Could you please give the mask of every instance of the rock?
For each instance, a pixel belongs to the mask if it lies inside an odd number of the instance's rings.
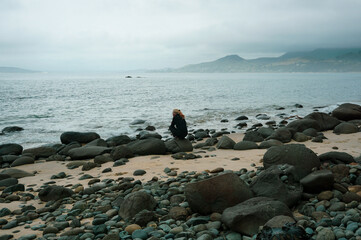
[[[25,177],[34,176],[34,174],[32,173],[27,172],[19,169],[11,168],[10,169],[6,169],[1,172],[2,174],[6,174],[12,177],[17,179]]]
[[[132,234],[134,231],[142,229],[141,228],[139,225],[135,224],[130,224],[132,225],[128,225],[124,230],[130,234]]]
[[[277,140],[283,143],[287,143],[291,141],[292,137],[292,133],[291,133],[290,129],[286,128],[278,128],[273,134],[266,139],[266,140],[273,139]]]
[[[93,162],[86,162],[82,167],[82,171],[88,171],[94,168],[99,166],[99,165]]]
[[[97,133],[93,132],[73,132],[69,131],[71,132],[65,132],[61,134],[60,139],[63,144],[68,144],[72,142],[77,142],[83,144],[89,143],[90,142],[96,139],[100,138],[100,137]]]
[[[141,226],[145,226],[150,222],[156,220],[157,220],[156,214],[152,211],[149,211],[145,209],[136,214],[134,218],[134,223],[135,223]]]
[[[27,156],[22,156],[18,158],[11,164],[11,167],[13,167],[29,164],[34,164],[34,158]]]
[[[254,149],[258,149],[258,145],[254,142],[248,141],[241,141],[237,143],[234,146],[234,150],[245,150]]]
[[[342,182],[343,179],[348,177],[349,173],[349,168],[344,164],[339,164],[334,166],[331,168],[332,174],[333,172],[335,182]]]
[[[335,236],[333,231],[331,230],[333,229],[326,228],[322,228],[318,233],[316,237],[316,240],[335,240]]]
[[[342,104],[338,107],[332,112],[332,116],[340,120],[347,121],[357,119],[361,119],[361,106],[354,104],[348,103],[344,103],[346,104]]]
[[[222,136],[218,143],[217,143],[216,147],[219,149],[233,149],[233,148],[235,144],[235,143],[232,139],[227,136]]]
[[[318,132],[317,130],[312,128],[307,128],[309,129],[303,130],[305,131],[301,132],[307,136],[312,137],[316,137],[318,136]]]
[[[311,172],[313,168],[320,168],[320,161],[315,153],[311,150],[300,144],[289,144],[287,145],[279,146],[275,146],[268,149],[263,158],[263,163],[265,168],[268,168],[273,165],[286,164],[292,165],[296,167],[297,176],[301,179],[307,175]]]
[[[284,203],[290,207],[294,206],[301,198],[303,190],[302,186],[299,182],[294,180],[296,178],[295,173],[295,167],[288,165],[273,165],[268,168],[255,178],[250,185],[250,187],[255,196],[260,197],[267,197],[276,199]],[[282,181],[280,177],[287,176],[288,181],[286,182]]]
[[[23,131],[24,129],[22,127],[14,126],[8,126],[10,127],[6,127],[2,129],[2,133],[4,134],[8,133],[15,132]]]
[[[199,130],[194,132],[194,136],[197,140],[198,139],[208,138],[209,136],[208,132],[201,129]]]
[[[119,209],[119,216],[126,220],[129,219],[133,218],[136,214],[145,209],[151,211],[153,211],[155,207],[157,204],[156,200],[150,195],[144,192],[139,191],[137,192],[131,193],[127,195],[121,203]]]
[[[133,176],[141,176],[147,173],[146,172],[146,171],[141,169],[137,169],[139,170],[135,170],[133,173]]]
[[[55,227],[51,226],[48,226],[44,229],[43,234],[43,235],[51,233],[55,233],[55,234],[59,232],[59,229]]]
[[[269,120],[270,118],[268,115],[264,114],[257,114],[256,117],[256,119],[263,120]]]
[[[11,176],[7,174],[0,173],[0,181],[6,179],[11,178]]]
[[[321,162],[330,162],[334,164],[349,164],[353,162],[355,162],[353,157],[349,154],[344,152],[339,152],[331,151],[333,152],[329,152],[319,155],[319,158]]]
[[[232,173],[227,173],[221,175],[197,182],[193,183],[188,183],[185,187],[185,195],[191,209],[195,212],[206,215],[216,212],[220,213],[228,207],[233,206],[252,197],[253,195],[247,184],[242,181],[236,174]]]
[[[243,140],[244,141],[261,142],[265,139],[263,137],[260,132],[254,131],[250,131],[246,132],[244,137]]]
[[[1,192],[5,193],[13,193],[19,191],[25,191],[25,186],[22,184],[17,184],[10,186],[6,188]]]
[[[131,140],[130,137],[126,135],[119,135],[121,136],[117,136],[111,137],[107,139],[106,140],[107,144],[111,147],[127,144],[132,141]]]
[[[337,118],[331,116],[325,113],[318,112],[314,112],[312,113],[307,115],[304,119],[312,119],[316,121],[320,127],[319,131],[325,131],[334,129],[340,122]]]
[[[154,138],[149,138],[151,139],[138,140],[127,144],[127,146],[134,154],[143,155],[148,155],[165,154],[166,152],[166,148],[165,144],[162,140]]]
[[[6,163],[10,164],[18,158],[19,158],[19,156],[13,155],[2,155],[4,156],[0,156],[0,164],[2,163]]]
[[[48,186],[40,191],[38,195],[41,201],[43,201],[47,202],[53,200],[53,201],[57,201],[57,200],[72,196],[74,193],[72,190],[61,186]]]
[[[269,127],[262,127],[258,129],[257,132],[261,134],[263,138],[266,138],[270,136],[274,133],[274,129],[273,129]]]
[[[52,155],[56,154],[57,151],[56,150],[54,147],[46,146],[41,146],[43,147],[39,147],[27,149],[26,148],[23,152],[23,154],[30,154],[34,156],[36,160],[37,159],[42,158],[47,158],[51,156]]]
[[[59,236],[63,236],[61,237],[65,236],[74,236],[84,233],[85,231],[84,229],[80,228],[76,227],[78,228],[69,229],[71,230],[66,231]]]
[[[262,142],[261,142],[259,146],[257,147],[260,149],[267,149],[273,146],[280,146],[284,144],[280,141],[275,139],[270,139]]]
[[[16,184],[18,184],[18,180],[15,178],[11,178],[11,177],[6,179],[0,180],[0,187],[7,187],[12,186]]]
[[[248,120],[248,117],[243,115],[238,117],[234,120],[240,121],[241,120]]]
[[[108,162],[112,162],[114,161],[113,158],[110,157],[109,154],[107,155],[100,155],[95,157],[94,159],[94,163],[99,164],[100,164],[100,165]]]
[[[285,216],[293,217],[292,213],[287,206],[283,203],[279,201],[264,197],[255,197],[229,208],[225,209],[222,215],[222,222],[232,230],[246,235],[252,236],[258,232],[258,228],[263,225],[271,219],[276,216],[284,215]]]
[[[17,144],[4,144],[0,145],[0,156],[7,155],[20,155],[22,153],[23,149],[23,147],[21,145]]]
[[[129,124],[132,125],[140,125],[145,123],[147,121],[144,120],[138,119],[133,121]]]
[[[333,132],[336,134],[348,134],[355,133],[359,131],[357,126],[352,123],[344,122],[341,123],[335,127]]]
[[[138,135],[137,134],[137,138],[141,140],[144,139],[155,138],[160,139],[163,137],[160,134],[146,131],[140,131]]]
[[[296,132],[302,132],[307,129],[310,128],[315,128],[318,132],[321,128],[317,121],[312,119],[298,119],[288,124],[286,127],[292,129]]]
[[[332,199],[333,197],[334,196],[332,191],[328,190],[329,191],[324,191],[318,194],[317,197],[319,201],[328,200]]]
[[[100,138],[96,139],[86,144],[85,147],[94,146],[104,147],[108,147],[108,145],[106,141],[103,139]]]
[[[88,146],[86,147],[74,148],[69,150],[69,155],[73,160],[90,159],[102,154],[111,152],[111,149],[106,147],[92,146]]]
[[[165,142],[166,150],[168,152],[174,153],[183,152],[189,152],[193,151],[193,147],[191,142],[189,140],[185,139],[178,139],[174,138],[174,139]]]
[[[292,217],[288,216],[280,215],[281,216],[276,216],[271,219],[270,220],[266,222],[264,226],[266,226],[272,228],[282,228],[285,224],[290,223],[295,223],[295,221]]]
[[[188,216],[188,212],[185,208],[177,206],[171,208],[168,214],[170,218],[174,219],[175,220],[186,220],[187,216]]]
[[[114,148],[113,149],[111,152],[110,155],[114,160],[116,160],[124,158],[130,158],[134,157],[134,155],[131,149],[125,146],[118,146]]]
[[[307,141],[311,139],[312,138],[302,133],[298,132],[296,132],[293,137],[293,139],[297,142],[303,142]]]
[[[310,193],[318,193],[325,190],[329,190],[332,189],[334,182],[334,177],[332,172],[328,170],[320,170],[312,172],[303,178],[302,178],[300,182],[303,186],[305,192]]]
[[[351,203],[353,201],[361,202],[361,196],[360,196],[357,194],[353,192],[346,192],[343,196],[342,201],[346,203]]]

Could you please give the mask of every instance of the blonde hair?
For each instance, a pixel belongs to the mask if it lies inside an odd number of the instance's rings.
[[[183,113],[182,113],[180,109],[173,109],[173,113],[174,115],[179,114],[184,120],[185,118],[185,117]]]

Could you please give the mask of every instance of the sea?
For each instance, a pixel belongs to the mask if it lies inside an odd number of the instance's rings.
[[[248,117],[247,124],[262,123],[273,120],[279,122],[285,116],[304,116],[314,111],[329,113],[339,105],[346,102],[361,104],[361,73],[131,73],[103,73],[0,73],[0,132],[4,127],[15,126],[23,127],[23,131],[0,135],[0,144],[17,143],[27,148],[60,142],[60,136],[64,131],[96,132],[104,139],[123,134],[135,137],[140,130],[152,125],[161,136],[169,136],[168,127],[172,119],[172,110],[177,107],[184,113],[189,129],[209,129],[241,132],[246,130],[235,128],[239,122],[236,118],[243,115]],[[270,120],[257,120],[258,114],[266,114]],[[133,124],[135,120],[144,120],[143,124]],[[294,104],[301,104],[303,108],[297,108]]]

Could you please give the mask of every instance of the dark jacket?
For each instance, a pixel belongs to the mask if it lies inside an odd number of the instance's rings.
[[[187,123],[186,123],[185,119],[184,119],[178,114],[176,114],[173,118],[170,126],[169,129],[172,133],[173,136],[176,137],[181,138],[181,139],[186,137],[188,133],[187,127]]]

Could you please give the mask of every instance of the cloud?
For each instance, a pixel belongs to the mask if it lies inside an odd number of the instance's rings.
[[[158,0],[74,0],[53,1],[41,0],[1,0],[0,5],[0,65],[11,65],[48,70],[113,70],[145,68],[177,67],[185,64],[210,60],[228,54],[238,54],[245,57],[280,54],[287,51],[302,50],[309,50],[320,47],[359,47],[361,40],[361,30],[358,25],[361,20],[361,2],[349,0],[343,1],[288,1],[284,0],[266,1],[244,1],[228,0],[224,1],[206,0],[185,1],[177,0],[164,1]]]

